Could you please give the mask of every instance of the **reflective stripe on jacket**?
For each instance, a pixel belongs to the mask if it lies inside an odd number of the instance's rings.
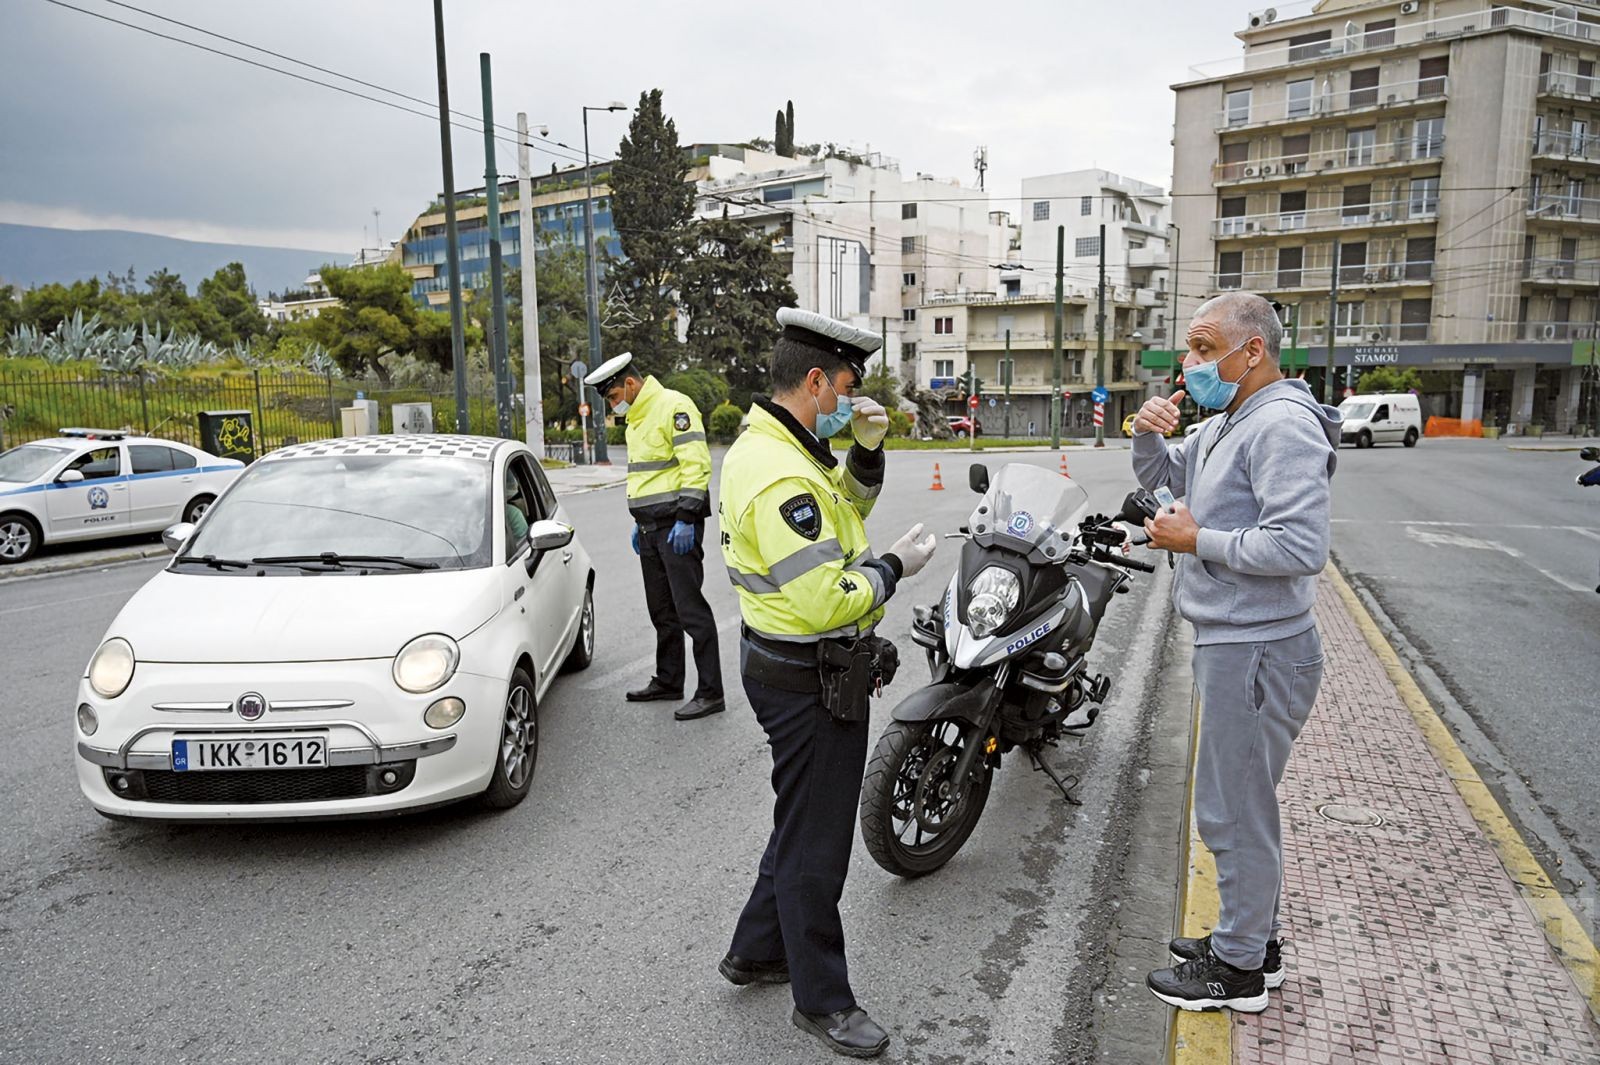
[[[882,486],[883,453],[852,446],[845,462],[829,467],[797,439],[793,431],[759,403],[750,409],[748,428],[730,449],[722,465],[719,504],[724,559],[737,592],[745,625],[756,633],[777,640],[810,642],[829,636],[851,637],[870,629],[883,614],[883,602],[892,594],[895,570],[872,558],[864,523]],[[825,442],[815,450],[831,458]]]
[[[680,521],[699,522],[709,515],[710,456],[700,412],[686,395],[663,387],[654,376],[648,376],[626,414],[626,440],[628,452],[627,498],[630,513],[641,526],[650,529]]]

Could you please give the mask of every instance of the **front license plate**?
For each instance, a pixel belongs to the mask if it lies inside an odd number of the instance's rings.
[[[281,735],[269,737],[237,738],[222,736],[173,739],[171,750],[173,771],[185,771],[320,768],[327,767],[327,741],[325,737],[313,735]]]

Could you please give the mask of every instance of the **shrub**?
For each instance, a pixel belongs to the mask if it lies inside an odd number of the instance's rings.
[[[695,404],[704,419],[716,407],[728,401],[729,395],[728,383],[721,377],[702,368],[668,374],[661,382],[665,387],[686,394]]]
[[[908,437],[912,434],[914,420],[908,413],[895,409],[888,410],[889,420],[888,436],[900,438]]]
[[[710,434],[713,440],[725,443],[731,442],[737,436],[744,414],[739,408],[729,403],[724,402],[715,407],[711,412],[709,422]]]

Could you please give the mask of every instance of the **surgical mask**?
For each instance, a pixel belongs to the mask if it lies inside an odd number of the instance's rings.
[[[1244,347],[1253,336],[1220,358],[1210,362],[1202,362],[1192,367],[1186,367],[1183,372],[1185,390],[1200,406],[1215,410],[1224,410],[1234,401],[1239,387],[1239,380],[1229,382],[1222,379],[1219,370],[1221,363]]]
[[[612,406],[611,409],[614,415],[619,416],[625,415],[631,406],[630,402],[624,400]]]
[[[834,392],[837,402],[836,412],[825,414],[820,411],[820,401],[814,396],[818,412],[814,432],[819,439],[829,438],[839,433],[850,423],[852,416],[852,404],[851,397],[839,395],[828,381],[829,390]]]

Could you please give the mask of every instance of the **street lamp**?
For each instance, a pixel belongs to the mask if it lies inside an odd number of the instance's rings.
[[[590,368],[598,367],[601,361],[601,350],[597,302],[597,263],[594,245],[593,212],[593,194],[587,116],[590,111],[614,112],[627,109],[626,103],[614,101],[605,106],[582,106],[584,142],[584,170],[586,193],[583,216],[584,220],[586,256],[586,302],[588,321]],[[592,413],[596,430],[595,461],[596,465],[609,465],[603,396],[579,382],[579,393],[588,399],[588,392],[593,392]]]

